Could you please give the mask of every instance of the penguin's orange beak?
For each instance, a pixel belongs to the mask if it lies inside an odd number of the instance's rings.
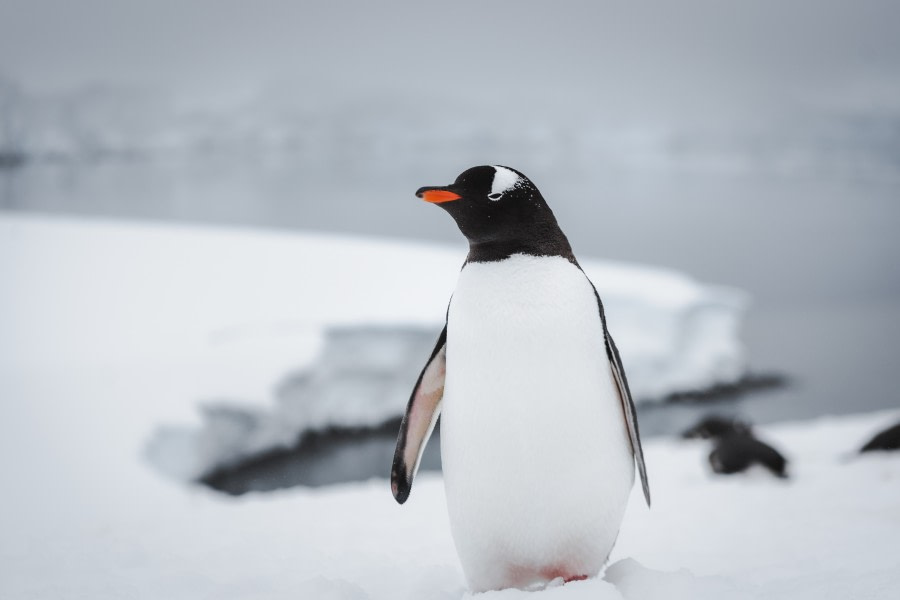
[[[460,195],[445,188],[439,187],[423,187],[416,192],[416,196],[430,203],[442,203],[459,199]]]

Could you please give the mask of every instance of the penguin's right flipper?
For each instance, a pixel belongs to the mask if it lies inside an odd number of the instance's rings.
[[[426,444],[434,428],[440,414],[443,395],[446,367],[446,350],[447,328],[445,324],[429,360],[421,372],[410,398],[401,425],[391,471],[391,487],[394,498],[401,504],[407,499]]]

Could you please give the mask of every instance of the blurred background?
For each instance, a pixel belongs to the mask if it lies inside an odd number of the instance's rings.
[[[466,248],[451,218],[412,197],[418,186],[446,184],[473,164],[505,164],[523,171],[542,189],[580,259],[598,258],[666,267],[706,282],[745,290],[750,300],[741,331],[749,371],[787,382],[741,398],[740,412],[759,422],[898,406],[894,377],[900,364],[900,54],[900,5],[890,0],[765,0],[746,4],[706,0],[627,2],[458,1],[451,3],[197,0],[186,2],[0,0],[0,211],[7,215],[33,215],[359,235],[451,245],[461,260]],[[647,434],[671,430],[679,411],[697,412],[681,403],[645,416]]]

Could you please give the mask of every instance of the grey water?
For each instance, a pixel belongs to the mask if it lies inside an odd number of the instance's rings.
[[[559,159],[541,163],[475,155],[468,161],[430,156],[418,160],[316,161],[284,154],[249,158],[226,156],[190,160],[102,160],[94,162],[38,162],[0,170],[0,211],[341,233],[445,243],[459,249],[461,260],[466,248],[452,221],[437,208],[418,201],[412,194],[421,185],[449,183],[459,171],[478,163],[497,162],[520,168],[536,182],[550,203],[579,257],[637,262],[674,268],[705,282],[740,287],[753,297],[742,334],[747,347],[751,372],[784,374],[789,385],[703,405],[688,403],[642,406],[639,419],[645,436],[676,433],[710,410],[741,415],[759,424],[900,406],[896,382],[900,357],[900,169],[870,176],[812,169],[785,172],[774,169],[699,169],[681,165],[633,168]],[[391,432],[375,433],[329,445],[327,439],[285,460],[263,461],[222,487],[234,492],[302,484],[312,485],[385,475],[393,443]],[[440,460],[432,443],[424,468],[437,468]]]

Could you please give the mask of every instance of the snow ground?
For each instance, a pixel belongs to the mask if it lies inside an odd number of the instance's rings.
[[[437,249],[318,237],[262,236],[168,228],[0,217],[0,458],[0,598],[164,598],[269,599],[460,598],[467,594],[449,534],[440,477],[422,473],[409,502],[402,507],[393,502],[386,479],[319,489],[298,489],[233,498],[162,479],[142,458],[143,443],[158,423],[192,419],[196,399],[223,394],[265,400],[268,386],[287,368],[315,355],[318,323],[374,320],[431,323],[441,314],[459,265],[458,255]],[[789,455],[793,478],[785,482],[757,474],[724,479],[708,474],[705,443],[650,439],[645,447],[655,505],[648,511],[635,491],[610,566],[602,578],[550,588],[538,597],[644,598],[894,598],[900,588],[900,556],[895,549],[900,529],[900,456],[886,454],[847,459],[872,433],[900,418],[898,411],[769,427],[759,433]],[[358,274],[358,281],[336,280],[331,295],[314,295],[307,287],[326,278],[308,258],[297,267],[304,277],[285,283],[293,252],[307,248]],[[406,255],[414,249],[417,270],[391,274],[378,267],[385,257]],[[398,305],[392,291],[422,277],[427,278],[422,296]],[[672,274],[662,274],[681,282],[692,307],[702,288]],[[485,597],[526,598],[523,592],[509,590]],[[434,272],[422,276],[417,269],[424,263]],[[311,301],[298,310],[297,294]]]
[[[421,474],[409,503],[396,505],[386,479],[326,488],[293,490],[234,498],[165,481],[140,459],[140,447],[156,403],[193,375],[141,369],[51,377],[4,376],[0,424],[0,470],[4,481],[0,522],[0,598],[206,598],[451,599],[467,595],[449,532],[441,479],[433,474]],[[895,548],[900,529],[900,456],[881,454],[846,460],[846,452],[862,444],[874,431],[900,418],[898,411],[769,427],[760,434],[789,454],[793,478],[785,482],[759,473],[725,479],[708,473],[705,442],[653,439],[645,447],[655,501],[649,512],[635,491],[610,565],[603,578],[546,590],[538,597],[648,598],[894,598],[900,588],[900,556]],[[484,597],[527,598],[524,592],[505,591]]]

